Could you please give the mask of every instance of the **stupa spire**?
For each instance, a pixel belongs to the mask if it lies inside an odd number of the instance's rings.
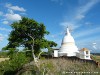
[[[66,34],[69,35],[70,33],[68,26],[67,25],[67,29]]]

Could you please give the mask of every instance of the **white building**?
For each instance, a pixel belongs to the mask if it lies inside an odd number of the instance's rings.
[[[68,27],[67,26],[67,30],[61,44],[61,47],[59,49],[55,49],[54,52],[54,57],[66,56],[71,57],[71,56],[75,56],[81,59],[90,59],[90,51],[88,49],[84,48],[83,49],[79,51],[76,45],[75,44],[74,38],[72,37],[69,31]]]
[[[90,59],[90,50],[86,49],[88,48],[84,48],[80,50],[79,49],[78,57],[81,59]]]

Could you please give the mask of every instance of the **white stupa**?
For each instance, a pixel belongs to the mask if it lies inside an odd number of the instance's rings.
[[[75,44],[74,38],[72,37],[69,31],[68,27],[67,26],[67,30],[61,44],[61,46],[59,50],[59,56],[64,56],[62,55],[71,56],[76,56],[76,52],[79,52],[77,46]]]
[[[75,44],[74,38],[72,37],[70,31],[69,33],[69,29],[67,26],[67,30],[63,39],[62,40],[61,47],[58,49],[54,49],[54,55],[52,56],[56,57],[65,56],[72,57],[70,56],[75,56],[81,59],[90,59],[90,51],[88,50],[78,50],[77,46]],[[88,52],[87,53],[87,51],[88,51]]]

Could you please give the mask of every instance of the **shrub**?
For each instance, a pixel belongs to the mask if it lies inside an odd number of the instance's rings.
[[[14,73],[16,73],[22,68],[25,63],[27,63],[28,60],[27,59],[24,53],[19,53],[15,54],[12,58],[12,59],[4,61],[0,63],[0,72],[5,75],[14,75]]]

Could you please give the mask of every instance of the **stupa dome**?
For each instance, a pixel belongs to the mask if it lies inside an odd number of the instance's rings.
[[[62,42],[61,46],[59,50],[59,54],[62,55],[66,53],[68,57],[69,56],[76,56],[76,52],[79,52],[77,46],[75,44],[74,38],[72,37],[69,31],[68,27],[67,26],[67,30],[65,35],[62,41]]]
[[[73,37],[71,35],[68,28],[67,29],[66,33],[62,41],[62,44],[69,43],[74,43],[75,42]]]

